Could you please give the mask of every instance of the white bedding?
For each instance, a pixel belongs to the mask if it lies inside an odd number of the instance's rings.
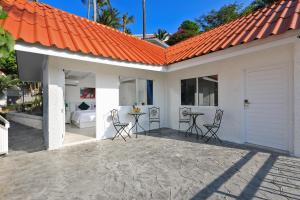
[[[72,121],[78,123],[78,124],[88,122],[95,122],[96,120],[96,110],[77,110],[79,111],[74,111],[71,118]]]

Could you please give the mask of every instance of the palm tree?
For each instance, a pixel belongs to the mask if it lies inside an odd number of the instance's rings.
[[[162,29],[158,29],[157,33],[154,34],[155,37],[162,41],[165,41],[169,35],[166,30]]]
[[[111,7],[110,0],[82,0],[80,1],[84,4],[87,4],[87,18],[90,19],[90,15],[91,5],[92,2],[93,10],[93,21],[97,21],[97,18],[102,7],[106,6],[107,5],[111,10]]]
[[[131,23],[134,23],[135,19],[134,20],[134,16],[129,16],[128,13],[125,13],[122,17],[122,28],[123,32],[126,32],[127,30],[127,25]]]
[[[103,9],[102,7],[101,11],[101,15],[100,13],[99,16],[97,20],[97,22],[111,27],[117,29],[121,28],[121,18],[119,16],[120,14],[118,10],[114,8],[110,9]]]
[[[103,6],[108,6],[111,12],[111,14],[113,14],[112,11],[112,7],[110,1],[111,0],[93,0],[93,5],[94,15],[94,19],[92,20],[97,21],[98,14],[99,16],[100,14],[101,8],[105,7]]]

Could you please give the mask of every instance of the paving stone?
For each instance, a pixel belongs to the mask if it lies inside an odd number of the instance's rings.
[[[53,151],[43,151],[11,154],[6,157],[0,159],[0,199],[7,200],[21,199],[26,200],[61,200],[131,199],[179,199],[300,199],[300,163],[299,159],[276,153],[226,142],[219,144],[214,142],[207,144],[197,140],[192,136],[187,138],[173,130],[167,129],[162,129],[160,134],[152,133],[146,136],[140,134],[138,138],[129,139],[126,143],[121,138],[114,141],[108,140],[75,146]]]

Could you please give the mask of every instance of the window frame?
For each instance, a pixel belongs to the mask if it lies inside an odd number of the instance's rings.
[[[219,91],[220,91],[219,84],[220,83],[219,80],[220,80],[219,77],[220,77],[219,74],[215,73],[217,74],[209,75],[200,76],[192,77],[188,78],[180,79],[180,106],[193,107],[214,107],[214,108],[219,106],[220,101],[219,96],[220,98]],[[215,75],[219,76],[218,77],[218,83],[217,87],[218,91],[218,100],[217,105],[212,106],[200,105],[199,104],[199,78],[214,76]],[[181,82],[184,80],[188,80],[190,79],[196,79],[196,88],[197,98],[195,100],[195,105],[186,105],[182,104],[182,100],[181,96],[182,92]]]
[[[119,79],[119,88],[118,86],[119,94],[119,106],[131,106],[135,105],[140,106],[153,106],[154,104],[154,86],[154,79],[150,79],[138,77],[122,76],[120,74]],[[133,80],[135,80],[135,101],[133,105],[121,105],[120,98],[120,86],[122,82],[121,81],[121,77],[130,78]],[[148,97],[147,90],[145,91],[146,93],[146,100],[144,105],[140,104],[138,104],[139,97],[138,96],[138,91],[139,87],[138,84],[138,80],[145,80],[146,82],[146,88],[147,86],[147,81],[152,81],[152,105],[148,104]]]

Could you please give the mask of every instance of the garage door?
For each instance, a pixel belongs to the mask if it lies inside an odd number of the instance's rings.
[[[288,150],[288,86],[287,71],[285,68],[277,67],[275,68],[265,68],[250,70],[246,70],[246,93],[245,97],[246,129],[246,142],[261,145],[283,150]]]

